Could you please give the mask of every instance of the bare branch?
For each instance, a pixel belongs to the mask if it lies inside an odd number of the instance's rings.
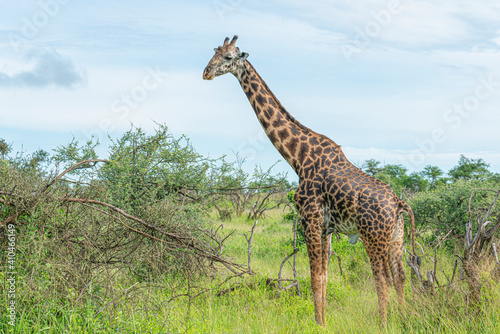
[[[103,310],[117,299],[122,297],[122,296],[127,294],[130,290],[136,286],[139,282],[136,282],[131,286],[123,291],[121,295],[116,297],[111,300],[105,305],[94,315],[93,319],[95,319]]]
[[[297,212],[296,217],[294,223],[294,235],[293,246],[294,250],[297,249],[297,227],[299,218],[299,214]],[[297,278],[296,261],[296,254],[297,253],[293,254],[293,274],[295,279]]]
[[[338,259],[338,263],[339,267],[340,275],[343,276],[342,263],[340,256],[332,249],[330,249],[328,257],[328,265],[329,263],[332,255],[333,255]]]
[[[44,187],[41,191],[41,193],[45,192],[47,189],[59,180],[67,173],[76,169],[80,169],[82,165],[87,164],[94,163],[94,165],[98,162],[108,162],[108,160],[102,159],[88,159],[83,161],[82,161],[70,167],[64,171],[56,177]]]
[[[496,191],[491,189],[484,189],[476,188],[471,192],[471,196],[469,198],[469,221],[466,226],[466,251],[468,252],[476,243],[481,235],[481,231],[484,227],[484,223],[485,223],[491,211],[497,200],[500,195],[500,191]],[[477,233],[472,240],[472,215],[471,204],[473,195],[476,190],[487,191],[497,193],[494,199],[490,205],[482,220],[478,224]],[[498,223],[497,226],[498,229]]]
[[[15,190],[17,186],[18,185],[15,185],[9,194],[6,200],[5,200],[1,210],[0,209],[0,214],[2,214],[5,209],[5,208],[10,200],[11,197]]]
[[[278,275],[278,281],[282,279],[282,273],[284,265],[289,259],[291,257],[295,255],[299,250],[299,248],[296,248],[292,253],[285,257],[280,266],[279,272]]]
[[[492,247],[492,251],[494,255],[495,259],[495,261],[497,265],[500,264],[499,261],[498,254],[496,249],[496,245],[493,241],[491,245]]]
[[[249,239],[245,233],[244,236],[247,242],[248,246],[248,272],[252,273],[251,264],[251,245],[254,233],[255,228],[258,223],[258,220],[256,220],[251,230],[251,233]]]
[[[241,265],[229,261],[216,254],[209,253],[195,244],[196,240],[191,237],[186,237],[171,233],[169,233],[155,226],[129,214],[123,210],[116,207],[110,204],[100,201],[88,199],[74,198],[59,198],[63,201],[79,203],[98,211],[106,213],[106,212],[88,204],[97,204],[106,207],[111,210],[116,212],[129,219],[138,222],[152,230],[156,231],[177,241],[180,244],[178,244],[154,237],[146,233],[133,228],[124,223],[122,220],[115,216],[107,214],[117,219],[126,227],[131,230],[154,240],[167,244],[178,246],[182,245],[183,246],[192,249],[196,254],[213,261],[220,263],[235,274],[239,272],[234,268],[241,268]]]
[[[447,238],[450,234],[456,230],[456,228],[452,228],[444,237],[439,240],[438,241],[438,242],[435,247],[435,249],[440,246],[442,246],[442,244]]]

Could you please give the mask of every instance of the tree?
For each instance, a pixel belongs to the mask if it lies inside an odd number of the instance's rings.
[[[7,144],[7,143],[4,139],[0,138],[0,156],[3,161],[9,153],[10,153],[12,149],[11,145]]]
[[[435,187],[438,180],[443,174],[443,172],[439,167],[430,165],[428,165],[424,167],[423,174],[425,178],[426,176],[427,180],[429,180],[431,188]]]
[[[152,135],[147,134],[140,128],[133,128],[125,133],[121,138],[111,141],[109,161],[100,171],[100,180],[108,186],[108,193],[112,198],[111,202],[119,207],[128,208],[134,212],[138,209],[142,210],[144,206],[172,195],[189,196],[193,198],[198,198],[208,189],[210,181],[208,177],[210,170],[215,167],[216,161],[202,156],[196,152],[187,138],[183,136],[176,138],[170,133],[165,125],[160,125]]]
[[[393,190],[396,194],[400,194],[406,186],[405,185],[405,180],[409,177],[406,175],[407,169],[400,164],[397,165],[393,164],[389,164],[384,167],[382,171],[375,176],[382,181],[390,185]]]
[[[406,177],[407,168],[400,164],[397,165],[393,164],[389,164],[384,167],[383,172],[384,173],[388,175],[392,178],[403,179]]]
[[[285,198],[285,193],[293,187],[286,179],[286,173],[276,173],[273,171],[274,165],[264,171],[260,166],[255,166],[253,174],[246,173],[242,168],[244,160],[240,159],[237,154],[237,162],[232,164],[228,164],[228,168],[224,178],[228,180],[232,180],[231,183],[225,183],[223,187],[218,189],[212,197],[210,201],[216,210],[221,219],[231,219],[233,212],[236,217],[240,217],[248,209],[248,219],[258,219],[264,215],[266,211],[270,210],[286,203]]]
[[[274,165],[264,171],[260,166],[256,166],[249,183],[252,188],[256,189],[255,195],[252,199],[253,205],[247,217],[254,220],[258,219],[264,215],[266,211],[276,208],[282,205],[286,204],[286,194],[291,188],[291,184],[286,179],[286,173],[274,173],[273,170]]]
[[[478,159],[468,158],[463,155],[461,155],[457,166],[453,167],[448,173],[454,182],[460,179],[464,179],[471,180],[469,179],[485,180],[491,175],[490,171],[488,170],[489,164],[484,161],[483,159],[479,158]]]
[[[407,189],[410,189],[416,191],[424,191],[428,189],[429,187],[429,181],[425,179],[422,172],[412,172],[408,177],[404,179],[403,184]]]
[[[362,170],[366,172],[368,174],[372,176],[374,176],[383,170],[384,169],[378,166],[382,163],[380,161],[373,159],[367,159],[362,165]]]
[[[150,205],[171,196],[179,196],[188,201],[197,201],[218,184],[225,181],[224,176],[224,168],[227,164],[221,159],[214,159],[206,158],[197,153],[190,143],[189,139],[183,136],[176,138],[170,133],[165,125],[158,125],[153,134],[147,134],[143,129],[133,127],[117,139],[111,139],[109,150],[109,157],[107,163],[95,169],[93,164],[84,165],[68,174],[88,183],[100,183],[101,192],[109,203],[135,214]],[[92,159],[98,157],[94,149],[100,144],[93,140],[81,144],[74,140],[69,145],[57,147],[53,161],[65,168],[86,159]]]
[[[469,220],[469,200],[475,188],[492,189],[499,189],[499,185],[490,180],[486,181],[458,179],[456,182],[443,185],[432,190],[419,192],[415,194],[409,199],[409,203],[413,210],[415,215],[416,227],[423,227],[430,226],[434,232],[446,233],[454,227],[459,235],[464,235],[466,224]],[[475,207],[479,213],[484,214],[494,197],[492,193],[486,193],[476,192],[472,200]],[[493,207],[491,214],[495,219],[500,213],[500,207]]]

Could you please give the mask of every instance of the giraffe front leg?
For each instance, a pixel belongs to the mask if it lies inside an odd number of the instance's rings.
[[[314,301],[315,317],[317,324],[324,327],[326,326],[325,317],[325,308],[326,286],[326,273],[324,269],[323,256],[323,249],[321,231],[320,229],[317,233],[306,233],[306,240],[310,265],[311,281],[311,285]]]
[[[322,283],[323,281],[322,290],[322,298],[323,302],[322,315],[326,325],[326,296],[327,280],[328,276],[327,274],[328,266],[328,262],[331,245],[331,234],[327,235],[322,234],[321,242],[322,248],[322,266],[323,274]]]
[[[323,204],[320,198],[313,196],[314,192],[310,183],[305,182],[300,184],[295,194],[294,200],[300,214],[306,240],[307,247],[310,265],[311,279],[311,285],[314,301],[315,317],[317,324],[324,327],[326,326],[325,311],[326,285],[326,269],[328,257],[328,246],[324,241],[328,239],[322,235],[323,229]]]

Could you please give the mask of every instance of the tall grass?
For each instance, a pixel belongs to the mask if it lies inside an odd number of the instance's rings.
[[[333,256],[329,267],[327,295],[327,329],[316,326],[314,319],[314,311],[309,278],[309,267],[305,244],[297,254],[297,272],[301,295],[285,292],[278,293],[264,282],[267,277],[276,278],[281,262],[291,251],[292,226],[290,222],[282,222],[280,211],[275,210],[257,224],[252,244],[252,267],[256,275],[246,279],[246,285],[220,296],[213,290],[193,299],[182,297],[169,301],[171,294],[169,287],[176,286],[180,295],[193,285],[170,284],[169,280],[182,280],[186,277],[166,277],[164,282],[150,284],[119,276],[113,283],[123,293],[106,300],[99,300],[101,286],[88,285],[84,292],[61,288],[64,277],[54,276],[56,270],[44,267],[43,257],[46,251],[42,242],[32,244],[33,249],[23,249],[19,256],[19,264],[16,327],[6,325],[6,314],[0,314],[0,333],[7,333],[374,333],[379,332],[377,298],[367,255],[362,244],[350,245],[347,239],[334,240],[332,246],[341,257],[344,276],[340,275],[337,261]],[[435,296],[424,296],[414,293],[408,280],[406,284],[406,307],[398,305],[394,289],[391,289],[389,307],[387,333],[500,333],[500,295],[498,283],[490,282],[483,286],[482,307],[476,311],[467,308],[460,289],[439,288]],[[229,240],[225,252],[243,264],[247,259],[247,244],[242,234],[249,232],[254,222],[243,219],[234,219],[229,222],[223,222],[225,231],[236,230],[234,237]],[[451,273],[454,261],[452,255],[441,249],[438,255],[438,278],[442,284],[447,281],[443,273]],[[216,278],[203,277],[201,281],[189,282],[197,287],[215,287]],[[283,270],[284,277],[293,277],[292,268],[288,263]],[[430,258],[424,258],[423,272],[433,265]],[[1,290],[0,297],[6,302],[5,288]]]

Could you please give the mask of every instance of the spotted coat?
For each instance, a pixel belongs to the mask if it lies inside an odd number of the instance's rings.
[[[203,77],[210,80],[215,77],[229,72],[235,75],[254,110],[257,117],[265,132],[274,146],[299,176],[299,186],[295,194],[295,202],[301,216],[301,222],[305,232],[311,271],[311,280],[314,298],[316,322],[325,327],[325,308],[328,258],[330,253],[331,233],[341,233],[349,236],[351,243],[356,243],[360,237],[369,256],[379,300],[379,311],[381,323],[385,325],[387,304],[387,286],[393,282],[398,294],[399,302],[404,303],[404,286],[405,276],[402,263],[403,233],[404,229],[401,212],[408,212],[412,225],[414,252],[414,222],[412,210],[406,203],[398,198],[387,184],[365,173],[348,161],[339,145],[324,135],[319,134],[304,126],[288,113],[247,59],[248,55],[234,46],[237,36],[230,42],[227,37],[223,45],[215,49],[215,54],[205,69]]]

